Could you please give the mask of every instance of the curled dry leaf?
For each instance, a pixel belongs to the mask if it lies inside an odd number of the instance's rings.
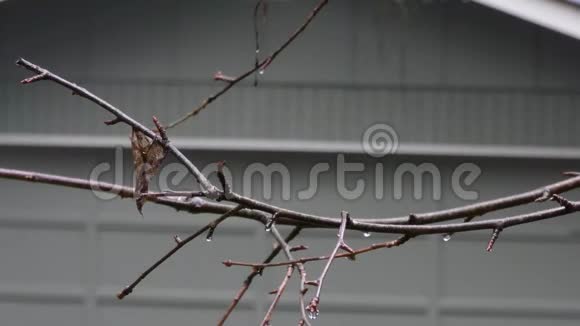
[[[136,204],[140,214],[146,198],[141,195],[148,192],[149,182],[156,173],[165,157],[167,152],[164,146],[159,142],[150,140],[140,131],[133,128],[131,138],[132,151],[135,173],[135,184]]]

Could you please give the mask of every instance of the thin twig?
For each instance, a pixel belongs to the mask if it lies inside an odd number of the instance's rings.
[[[167,126],[167,128],[172,128],[180,124],[190,118],[198,114],[203,110],[211,103],[221,96],[238,83],[254,73],[260,70],[266,69],[276,58],[279,54],[285,50],[306,28],[318,14],[321,10],[328,2],[330,0],[322,0],[317,5],[310,13],[305,21],[279,48],[274,51],[267,57],[262,60],[251,69],[245,72],[228,82],[222,89],[203,100],[199,106],[187,114]]]
[[[300,283],[299,304],[302,318],[301,319],[301,324],[310,326],[306,314],[306,308],[304,302],[304,296],[306,292],[305,284],[306,280],[306,272],[303,263],[296,263],[289,266],[296,266],[299,272],[301,278]],[[291,248],[288,243],[288,242],[284,240],[277,229],[276,225],[272,225],[270,232],[278,243],[282,248],[284,253],[288,260],[294,260],[293,256],[291,252]]]
[[[337,242],[324,267],[319,277],[316,282],[317,286],[316,292],[314,296],[311,300],[307,308],[309,318],[313,319],[317,317],[319,313],[319,309],[318,306],[320,302],[320,297],[322,288],[327,274],[340,248],[345,246],[344,237],[347,225],[351,221],[348,213],[342,210],[341,215],[341,222],[337,236],[338,238]]]
[[[152,272],[164,262],[178,251],[184,246],[208,230],[214,225],[217,225],[216,221],[224,219],[231,215],[234,210],[240,210],[237,206],[229,212],[224,214],[215,220],[201,228],[197,231],[186,238],[180,241],[176,237],[176,243],[175,247],[168,252],[142,273],[138,277],[138,278],[120,292],[117,295],[117,299],[121,300],[128,295],[132,293],[135,287],[140,283]]]
[[[223,198],[227,200],[231,199],[232,189],[231,185],[230,184],[227,180],[224,173],[224,169],[226,162],[224,161],[219,161],[217,165],[217,175],[223,190]]]
[[[161,192],[151,192],[143,193],[142,196],[145,197],[149,198],[158,197],[184,197],[188,198],[199,197],[205,197],[206,193],[202,191],[163,191]]]
[[[129,116],[119,109],[84,88],[61,77],[49,71],[22,58],[16,60],[16,64],[38,74],[43,77],[34,77],[26,79],[21,83],[29,83],[31,79],[38,80],[49,80],[59,84],[64,87],[70,90],[75,94],[85,98],[106,110],[115,116],[111,123],[119,120],[140,131],[148,137],[162,144],[168,151],[172,152],[183,165],[189,170],[200,185],[207,191],[210,198],[218,198],[219,192],[189,159],[171,143],[153,131]]]
[[[507,227],[528,223],[570,214],[580,210],[579,202],[571,202],[570,208],[558,207],[500,219],[493,219],[473,222],[432,225],[428,224],[472,215],[473,211],[497,211],[507,207],[520,206],[521,198],[532,198],[536,194],[538,190],[447,210],[421,214],[415,214],[419,223],[411,225],[394,223],[390,225],[389,221],[399,222],[402,218],[367,219],[361,218],[353,219],[347,228],[353,230],[383,233],[418,235],[427,234],[441,234],[489,229],[493,230],[502,223]],[[82,189],[101,191],[116,194],[123,198],[133,197],[134,193],[132,188],[109,183],[20,170],[0,168],[0,177],[39,183],[58,185]],[[300,226],[304,228],[329,228],[339,226],[341,221],[335,218],[313,215],[279,208],[280,212],[276,223],[280,225],[287,225]],[[205,201],[201,207],[191,203],[163,198],[152,198],[152,202],[195,213],[206,213],[225,214],[235,206]],[[240,202],[247,208],[239,211],[235,216],[259,221],[265,224],[271,216],[269,212],[273,210],[273,206],[252,200]],[[542,187],[552,189],[552,193],[559,193],[580,187],[580,176]],[[424,220],[419,220],[419,216],[425,216]],[[515,197],[520,201],[513,201]],[[369,223],[365,221],[372,221],[376,223]]]
[[[223,326],[225,322],[230,315],[233,311],[251,285],[254,278],[262,273],[262,269],[256,268],[248,275],[224,314],[218,322],[217,326]],[[280,252],[282,249],[282,245],[278,244],[266,258],[263,262],[268,263],[272,261]],[[288,243],[294,239],[300,233],[301,229],[300,227],[295,227],[287,236],[284,240],[284,243]]]
[[[255,46],[254,61],[254,66],[255,70],[258,70],[259,66],[260,43],[259,17],[259,9],[264,5],[264,0],[258,0],[254,8],[253,17],[254,39]],[[254,86],[258,86],[258,74],[254,73]]]
[[[216,228],[221,223],[226,219],[234,215],[242,209],[244,207],[241,205],[239,205],[234,208],[225,214],[224,214],[209,224],[209,229],[206,238],[206,240],[211,241]]]
[[[272,315],[281,297],[287,286],[289,280],[294,270],[294,265],[287,266],[287,271],[284,277],[276,291],[275,296],[262,321],[260,325],[263,326],[269,326],[271,321]]]

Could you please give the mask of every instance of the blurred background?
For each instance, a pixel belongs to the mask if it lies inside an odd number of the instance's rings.
[[[465,189],[476,192],[478,201],[532,189],[561,179],[561,171],[578,170],[580,137],[575,126],[580,122],[580,8],[575,1],[542,0],[414,1],[362,1],[332,0],[306,31],[260,75],[258,87],[252,85],[253,77],[231,90],[198,116],[169,131],[172,138],[199,167],[225,159],[232,172],[236,191],[249,187],[256,198],[268,197],[260,176],[244,185],[244,172],[254,163],[283,165],[291,176],[289,183],[277,175],[272,178],[272,203],[328,216],[347,210],[354,216],[386,217],[453,207],[475,202],[457,195],[453,180],[458,166],[468,162],[482,172],[473,182],[459,178]],[[100,170],[99,179],[132,184],[128,127],[103,125],[111,117],[100,108],[47,81],[21,87],[18,82],[31,74],[13,63],[20,56],[80,84],[148,125],[153,114],[166,123],[176,120],[222,86],[211,78],[216,71],[235,76],[251,67],[254,59],[253,0],[225,1],[135,1],[9,0],[0,3],[0,167],[26,169],[85,178]],[[131,200],[105,199],[90,192],[0,179],[0,325],[215,325],[249,271],[222,266],[223,259],[259,261],[269,253],[273,241],[260,224],[232,219],[218,229],[211,244],[199,239],[164,264],[122,302],[114,295],[173,246],[173,234],[188,234],[209,221],[210,215],[190,215],[146,204],[141,218]],[[352,261],[338,261],[331,270],[323,293],[320,316],[312,325],[577,325],[580,320],[580,225],[578,213],[549,221],[510,229],[502,234],[492,254],[484,252],[490,232],[461,233],[444,242],[440,236],[423,236],[400,248],[374,252]],[[303,22],[318,0],[269,0],[259,19],[262,57],[275,49]],[[272,299],[267,293],[279,285],[284,269],[271,269],[256,279],[228,325],[257,325]],[[396,135],[398,148],[382,158],[368,155],[361,144],[365,131],[376,124],[388,124]],[[327,254],[335,245],[336,231],[306,231],[297,243],[311,246],[303,255]],[[271,322],[276,325],[295,325],[299,317],[295,278]],[[337,185],[339,153],[347,162],[360,163],[364,170],[347,174],[347,189],[354,189],[358,179],[365,182],[364,192],[354,198],[346,198]],[[195,184],[168,159],[168,168],[153,184],[188,190]],[[407,163],[434,166],[440,175],[419,175],[422,196],[415,197],[417,175],[406,173],[398,196],[396,170]],[[317,192],[302,200],[297,194],[308,187],[312,166],[327,162],[330,171],[319,176]],[[348,244],[356,248],[391,238],[386,235],[348,233]],[[555,205],[543,203],[488,216],[499,217]],[[321,264],[307,265],[311,279],[320,273]],[[290,184],[289,201],[281,190]],[[569,193],[570,199],[580,199],[578,191]]]

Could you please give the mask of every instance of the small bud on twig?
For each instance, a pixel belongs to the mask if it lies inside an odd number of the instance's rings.
[[[163,127],[156,116],[154,116],[152,117],[153,123],[154,123],[159,134],[164,142],[167,142],[168,140],[168,136],[167,136],[165,128]]]
[[[122,120],[118,118],[115,118],[110,120],[104,121],[104,124],[109,126],[114,125],[118,123],[122,122]]]
[[[309,249],[309,247],[304,245],[296,245],[298,246],[294,246],[289,249],[290,252],[294,252],[298,251],[307,250]]]
[[[305,281],[304,284],[307,285],[318,287],[319,285],[319,281],[317,280],[313,280],[309,281]]]
[[[224,198],[229,200],[232,196],[231,197],[232,190],[230,184],[228,183],[224,173],[224,169],[226,162],[224,161],[219,161],[217,164],[217,175],[223,190],[223,196]]]
[[[227,82],[230,83],[235,81],[235,78],[224,74],[220,71],[217,71],[214,75],[214,80],[219,81]]]

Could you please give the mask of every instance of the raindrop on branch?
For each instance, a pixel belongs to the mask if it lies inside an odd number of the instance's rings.
[[[365,238],[369,238],[371,236],[371,232],[364,232],[363,235]]]
[[[442,240],[443,238],[443,241],[447,242],[451,240],[452,235],[448,233],[448,234],[443,235]]]
[[[317,310],[308,310],[307,312],[308,316],[311,320],[316,320],[319,315],[319,311]]]

